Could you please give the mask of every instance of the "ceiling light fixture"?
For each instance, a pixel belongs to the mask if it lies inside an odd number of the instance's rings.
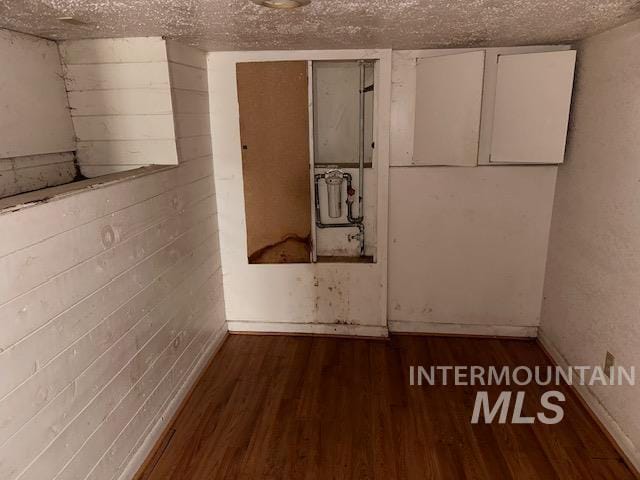
[[[292,9],[300,7],[309,4],[311,0],[252,0],[252,2],[258,5],[270,8],[277,9]]]

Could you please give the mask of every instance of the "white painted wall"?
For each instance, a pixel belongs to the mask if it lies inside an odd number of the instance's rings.
[[[217,215],[211,157],[206,155],[183,160],[180,166],[86,187],[22,207],[0,212],[0,231],[12,233],[0,237],[0,364],[0,479],[88,478],[93,479],[131,478],[226,332],[217,228]],[[198,53],[204,63],[205,53],[188,51],[195,57]]]
[[[63,81],[61,75],[60,57],[55,43],[32,36],[0,29],[0,92],[0,198],[46,187],[58,185],[72,181],[76,175],[74,160],[75,139]]]
[[[392,168],[390,175],[389,313],[391,331],[502,335],[535,337],[538,325],[548,237],[556,174],[556,166],[471,167],[428,167]]]
[[[209,53],[208,57],[211,103],[211,120],[217,196],[220,213],[221,250],[225,287],[225,304],[230,330],[307,332],[322,333],[349,333],[367,335],[386,335],[386,308],[387,196],[389,107],[391,56],[388,50],[346,51],[236,52]],[[317,264],[249,265],[246,252],[246,237],[238,106],[235,69],[238,61],[302,60],[332,60],[356,58],[380,58],[379,76],[376,80],[378,117],[376,149],[378,171],[377,184],[379,207],[377,213],[377,264]]]
[[[550,240],[540,337],[559,363],[575,365],[603,365],[606,350],[615,355],[617,365],[640,367],[640,294],[640,143],[638,128],[640,117],[640,20],[585,40],[578,45],[577,79],[566,161],[559,169]],[[640,468],[640,384],[633,387],[590,387],[582,391],[584,397],[636,466]]]
[[[81,171],[85,176],[92,177],[153,164],[177,165],[177,157],[169,67],[166,42],[161,37],[142,37],[138,38],[80,40],[62,41],[60,45],[66,85],[73,122],[78,142],[78,159]]]
[[[389,216],[389,287],[388,310],[390,330],[409,332],[535,336],[539,322],[547,244],[557,166],[522,166],[450,167],[416,166],[413,157],[416,86],[416,59],[479,50],[475,49],[451,50],[393,51],[391,122],[391,138]],[[494,96],[497,55],[503,53],[524,53],[539,50],[564,50],[569,47],[523,47],[486,49],[481,120],[478,157],[478,164],[488,164],[491,134],[491,107]]]

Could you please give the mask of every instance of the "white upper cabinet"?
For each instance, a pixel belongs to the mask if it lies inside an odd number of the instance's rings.
[[[565,51],[504,55],[498,55],[496,91],[491,139],[490,163],[558,164],[563,162],[573,81],[575,58],[575,51]]]
[[[414,143],[412,165],[439,165],[472,166],[477,164],[484,67],[484,50],[474,52],[422,58],[417,58],[416,71],[416,94]]]

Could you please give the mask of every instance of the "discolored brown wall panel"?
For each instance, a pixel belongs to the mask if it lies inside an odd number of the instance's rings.
[[[307,63],[303,61],[285,61],[281,62],[262,62],[238,63],[236,69],[240,119],[248,258],[251,263],[307,263],[310,256],[311,218],[309,164],[308,99]]]

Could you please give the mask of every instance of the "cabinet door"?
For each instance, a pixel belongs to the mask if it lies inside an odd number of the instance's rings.
[[[562,163],[564,155],[573,81],[575,58],[575,51],[554,52],[508,55],[499,55],[490,163],[506,163],[553,164]]]
[[[484,50],[468,53],[430,57],[418,59],[416,69],[416,96],[413,165],[452,165],[473,166],[477,164],[478,145],[484,65]]]
[[[236,69],[241,142],[248,257],[249,263],[308,263],[310,259],[311,207],[309,160],[309,139],[307,65],[306,61],[238,63]]]

